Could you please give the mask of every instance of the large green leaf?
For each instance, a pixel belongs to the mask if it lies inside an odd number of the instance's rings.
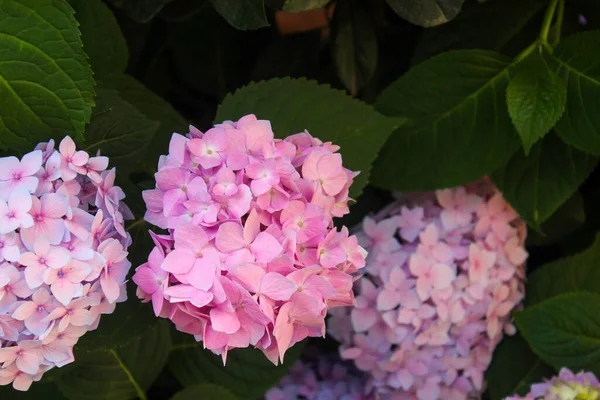
[[[527,232],[526,247],[533,246],[544,246],[556,243],[568,237],[580,228],[586,223],[586,216],[584,199],[579,192],[575,192],[564,204],[560,206],[552,216],[540,225],[540,231],[531,230]]]
[[[581,152],[561,142],[554,134],[550,134],[539,142],[535,144],[528,157],[521,151],[514,155],[508,163],[499,170],[492,174],[492,179],[502,192],[505,198],[515,209],[524,220],[536,227],[551,216],[578,188],[594,168],[598,158]]]
[[[234,27],[241,30],[252,30],[261,28],[269,25],[265,12],[264,0],[246,0],[242,1],[236,0],[211,0],[212,3],[216,10]]]
[[[129,75],[122,74],[112,79],[111,85],[118,91],[121,98],[129,103],[151,120],[159,122],[157,131],[153,138],[149,138],[150,146],[148,146],[143,162],[147,163],[152,168],[156,168],[156,164],[160,155],[168,152],[168,145],[172,135],[175,132],[185,134],[188,130],[189,123],[165,100],[147,88],[141,83]]]
[[[56,380],[62,369],[63,368],[54,368],[43,375],[42,379],[38,382],[34,382],[28,391],[24,392],[18,391],[12,388],[12,385],[0,386],[0,399],[15,400],[38,400],[42,399],[47,400],[66,400],[66,398],[59,390],[56,384]]]
[[[116,91],[105,89],[98,89],[97,103],[90,123],[86,131],[86,145],[85,150],[90,153],[100,150],[102,154],[110,157],[111,164],[121,171],[128,171],[134,168],[136,164],[141,161],[140,156],[144,154],[158,128],[159,123],[148,118],[129,103],[121,99]]]
[[[478,50],[459,50],[438,55],[412,69],[387,88],[377,99],[376,108],[386,115],[405,116],[412,122],[394,133],[385,145],[373,171],[373,183],[385,189],[416,191],[449,187],[470,182],[500,167],[515,153],[519,146],[519,140],[507,112],[505,94],[509,79],[510,59],[494,52]]]
[[[423,31],[417,43],[411,63],[416,64],[444,51],[463,49],[484,49],[497,51],[504,54],[511,44],[515,37],[520,36],[524,29],[545,4],[543,0],[496,0],[480,4],[473,1],[466,2],[462,10],[455,19],[446,24]],[[526,30],[525,40],[533,41],[539,30],[539,25],[536,24],[534,33],[530,36]]]
[[[220,122],[227,120],[236,120],[245,115],[253,113],[259,118],[270,120],[276,136],[282,138],[306,130],[323,141],[330,141],[342,147],[340,151],[344,160],[344,166],[355,171],[361,171],[350,190],[350,196],[358,196],[368,181],[371,165],[388,136],[403,120],[396,118],[386,118],[367,105],[346,95],[341,91],[332,89],[328,86],[304,79],[272,79],[272,80],[251,84],[226,97],[218,109],[215,121]]]
[[[323,7],[327,5],[331,0],[267,0],[267,2],[270,6],[284,11],[293,13],[315,9]]]
[[[591,293],[578,292],[559,295],[539,303],[521,312],[516,313],[515,318],[517,325],[533,351],[545,361],[557,369],[564,367],[577,371],[583,369],[590,370],[596,373],[600,372],[599,364],[600,360],[600,318],[598,312],[600,308],[600,295]]]
[[[563,117],[558,121],[555,128],[561,139],[579,149],[593,154],[600,155],[600,100],[600,58],[596,57],[600,50],[600,32],[594,31],[573,35],[561,42],[553,54],[558,74],[562,77],[567,84],[568,99]]]
[[[190,335],[184,335],[179,342],[173,346],[169,361],[169,368],[180,383],[186,387],[202,383],[210,383],[226,388],[240,398],[249,400],[258,398],[283,377],[301,354],[303,347],[303,343],[296,344],[286,355],[284,363],[278,366],[273,365],[260,351],[251,348],[239,349],[232,349],[228,353],[226,366],[223,366],[222,358],[203,348],[202,343],[196,343]]]
[[[149,388],[164,367],[168,357],[170,345],[170,331],[167,323],[160,323],[147,330],[141,337],[133,339],[108,349],[90,352],[75,352],[76,362],[68,366],[64,372],[59,375],[57,383],[61,392],[71,400],[128,400],[143,396],[144,392]]]
[[[454,18],[461,10],[464,0],[387,0],[387,2],[398,15],[410,22],[414,24],[426,27],[431,27],[446,23]]]
[[[546,378],[550,378],[554,373],[554,369],[543,361],[531,351],[526,341],[518,334],[518,335],[505,337],[496,348],[492,357],[492,361],[485,374],[490,400],[501,400],[512,395],[519,395],[523,396],[528,393],[532,384],[541,382]]]
[[[333,50],[339,77],[350,92],[354,96],[365,86],[374,74],[377,64],[377,39],[374,28],[361,0],[348,0],[339,3],[336,7],[334,18]]]
[[[28,150],[32,144],[51,138],[59,139],[68,134],[81,139],[85,124],[89,121],[94,103],[94,82],[89,64],[83,51],[79,30],[71,8],[65,0],[0,0],[0,7],[0,114],[0,147],[10,147],[17,150]]]
[[[219,400],[237,400],[238,398],[227,389],[213,384],[205,384],[207,383],[191,386],[175,394],[170,400],[212,400],[210,399]]]
[[[597,236],[594,244],[584,251],[571,257],[563,258],[542,266],[529,275],[526,290],[527,295],[525,301],[527,306],[534,305],[544,300],[567,292],[584,291],[595,292],[600,293],[600,236]]]
[[[75,16],[80,25],[84,49],[89,57],[95,75],[100,77],[107,73],[123,72],[127,66],[129,55],[125,39],[121,33],[119,26],[111,10],[100,0],[68,0],[75,11]]]
[[[519,64],[516,75],[511,80],[507,89],[507,101],[509,114],[522,141],[525,152],[527,155],[533,144],[546,135],[559,119],[563,113],[567,99],[566,83],[557,74],[550,70],[540,51],[535,51]]]

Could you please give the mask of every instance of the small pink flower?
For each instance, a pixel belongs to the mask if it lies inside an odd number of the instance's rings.
[[[25,271],[25,278],[30,288],[34,289],[43,284],[43,278],[46,268],[53,268],[58,269],[63,267],[69,262],[70,258],[68,251],[61,247],[51,246],[46,236],[41,236],[33,243],[33,252],[22,253],[19,262],[28,267]]]
[[[10,157],[0,158],[0,200],[9,200],[9,196],[16,191],[24,190],[29,193],[34,193],[38,185],[38,179],[36,176],[42,165],[42,152],[38,150],[25,154],[20,162],[16,157]]]
[[[187,144],[190,151],[195,157],[203,168],[212,168],[220,165],[222,161],[221,153],[227,149],[227,137],[225,136],[220,128],[213,128],[202,135],[202,138],[191,139]]]
[[[73,179],[79,174],[86,174],[87,172],[83,166],[89,161],[89,155],[83,151],[77,151],[74,141],[67,135],[60,143],[59,148],[61,159],[60,171],[62,179],[66,181],[69,181]]]
[[[10,232],[6,234],[0,234],[0,262],[5,260],[9,262],[15,262],[19,260],[20,256],[20,250],[17,244],[17,236],[14,232]]]
[[[60,194],[52,193],[48,193],[43,195],[39,200],[37,197],[31,197],[32,205],[29,213],[33,221],[33,225],[22,229],[21,234],[23,241],[27,247],[32,247],[36,239],[41,236],[45,236],[50,244],[55,245],[59,244],[63,238],[65,233],[65,224],[62,218],[67,214],[68,204],[66,198]]]
[[[432,261],[418,253],[411,256],[409,263],[410,272],[417,277],[416,288],[418,294],[421,300],[425,300],[429,298],[433,289],[443,289],[449,286],[456,275],[455,271],[447,265]]]
[[[50,268],[45,270],[44,275],[44,283],[50,286],[52,293],[60,303],[66,306],[76,295],[77,291],[82,288],[81,282],[91,273],[91,267],[86,263],[71,259],[67,265],[61,268],[57,269]]]
[[[27,285],[23,276],[23,273],[11,264],[7,263],[0,264],[0,311],[5,310],[14,304],[17,300],[17,298],[26,298],[28,297],[33,293]]]
[[[168,281],[169,273],[160,268],[163,262],[165,257],[158,247],[155,247],[151,252],[147,263],[142,265],[136,269],[136,273],[133,277],[133,281],[146,293],[152,296],[151,300],[154,308],[155,315],[158,317],[163,307],[164,297],[164,292],[168,286]]]
[[[324,152],[312,152],[303,165],[302,170],[303,177],[309,180],[315,181],[323,190],[327,195],[334,196],[339,193],[348,181],[348,177],[342,166],[342,157],[338,154],[328,154]]]
[[[4,363],[5,367],[9,366],[14,363],[15,363],[18,369],[28,374],[33,375],[37,374],[39,367],[43,360],[43,357],[41,351],[41,345],[40,341],[28,340],[19,342],[18,346],[6,347],[0,349],[0,362]]]
[[[14,231],[19,228],[25,229],[33,226],[34,222],[31,215],[28,213],[32,206],[32,198],[26,190],[16,190],[11,192],[10,196],[8,198],[8,203],[1,199],[0,200],[0,234],[7,234]]]
[[[34,292],[30,301],[23,302],[13,313],[12,317],[20,321],[23,321],[28,330],[40,337],[48,328],[51,322],[43,320],[55,309],[54,299],[45,288],[40,288],[35,292]]]

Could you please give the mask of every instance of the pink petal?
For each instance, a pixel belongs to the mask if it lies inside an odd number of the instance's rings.
[[[262,278],[265,274],[265,270],[259,265],[251,263],[241,263],[243,264],[235,263],[229,270],[229,275],[243,287],[251,293],[254,294],[259,292]]]
[[[45,218],[60,218],[66,215],[68,207],[68,202],[66,198],[62,195],[54,193],[50,193],[48,194],[44,194],[41,199],[42,204],[41,208]]]
[[[250,247],[252,251],[255,255],[258,262],[269,262],[278,256],[282,253],[283,249],[279,242],[271,235],[265,232],[261,232],[256,238]]]
[[[388,290],[384,289],[378,294],[377,299],[377,309],[381,311],[391,310],[396,307],[400,304],[400,296],[393,290]]]
[[[67,306],[73,298],[75,293],[76,285],[69,282],[65,278],[61,279],[57,279],[51,286],[51,291],[58,301],[65,306]]]
[[[212,327],[215,331],[227,333],[231,334],[237,332],[240,328],[240,322],[236,314],[237,313],[223,311],[217,308],[213,308],[210,312],[210,318]]]
[[[184,274],[189,272],[193,266],[196,260],[196,255],[192,251],[185,249],[175,249],[167,254],[162,264],[162,267],[165,271],[178,274]]]
[[[219,256],[214,252],[207,252],[203,257],[197,258],[191,270],[186,274],[186,278],[189,284],[200,290],[208,291],[213,285],[218,267],[220,264]]]
[[[374,309],[367,308],[363,309],[354,308],[351,313],[351,319],[352,325],[355,331],[359,333],[361,332],[365,332],[372,328],[378,320],[379,316],[378,312]]]
[[[284,301],[289,299],[295,291],[295,285],[289,280],[280,274],[273,272],[268,272],[262,279],[260,287],[260,292],[271,299],[276,300]]]
[[[456,276],[455,272],[452,268],[447,265],[438,263],[433,265],[431,269],[431,277],[433,286],[437,289],[443,289],[451,285]]]
[[[225,222],[220,226],[215,239],[215,244],[218,250],[224,253],[230,253],[245,247],[246,244],[243,238],[243,230],[241,226],[237,223],[233,222]]]
[[[29,176],[36,174],[40,169],[42,165],[42,153],[39,149],[35,151],[31,152],[24,155],[21,160],[20,166],[22,170],[24,175]]]

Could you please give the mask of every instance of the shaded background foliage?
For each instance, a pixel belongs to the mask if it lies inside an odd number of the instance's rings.
[[[102,151],[119,170],[119,182],[136,217],[127,228],[134,240],[129,257],[135,267],[145,262],[151,245],[140,192],[151,186],[158,157],[166,151],[172,132],[186,132],[190,122],[203,131],[215,123],[254,111],[260,118],[271,119],[277,135],[285,136],[306,128],[318,137],[341,144],[346,165],[362,171],[352,194],[359,200],[342,222],[352,226],[390,200],[390,191],[428,190],[462,184],[488,173],[531,227],[527,245],[530,253],[527,309],[515,317],[521,333],[500,343],[487,376],[487,397],[494,400],[515,392],[525,393],[530,383],[551,375],[562,365],[600,372],[600,333],[595,310],[590,314],[589,304],[600,304],[600,243],[595,239],[600,226],[600,172],[596,166],[600,152],[600,32],[600,4],[594,0],[563,1],[539,0],[243,0],[0,0],[0,33],[4,33],[0,62],[0,150],[26,151],[36,142],[71,134],[88,152]],[[168,399],[256,399],[282,376],[303,348],[296,345],[283,367],[274,367],[254,350],[232,350],[227,367],[198,343],[154,317],[150,306],[139,303],[130,284],[128,301],[103,319],[98,330],[83,337],[75,349],[77,363],[50,372],[26,394],[0,387],[0,397],[11,399]],[[38,48],[24,53],[40,66],[42,73],[16,65],[25,61],[17,50],[24,41]],[[334,341],[318,341],[324,351],[335,351]],[[555,5],[558,23],[546,11]],[[547,104],[531,104],[531,99],[548,99]],[[36,87],[20,84],[24,80],[36,82]]]

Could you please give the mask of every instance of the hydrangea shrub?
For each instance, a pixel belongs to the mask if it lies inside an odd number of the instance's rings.
[[[203,133],[191,126],[188,136],[173,134],[167,156],[161,156],[156,177],[156,188],[143,192],[147,207],[146,220],[159,228],[168,229],[168,235],[153,235],[156,244],[147,263],[137,268],[133,279],[139,287],[138,294],[145,301],[151,301],[156,315],[171,319],[179,331],[192,334],[208,349],[226,358],[228,349],[252,346],[262,350],[274,364],[283,359],[287,348],[307,337],[325,336],[325,315],[330,308],[353,305],[352,274],[364,266],[365,251],[345,227],[338,231],[333,225],[333,218],[348,214],[348,190],[356,173],[344,168],[338,146],[313,138],[307,131],[290,136],[283,140],[275,139],[269,121],[259,120],[252,114],[233,122],[224,122]]]
[[[91,156],[85,151],[77,150],[74,141],[67,135],[56,150],[53,141],[42,143],[19,159],[13,156],[0,158],[0,385],[12,384],[15,389],[23,391],[50,369],[63,366],[74,361],[73,347],[86,332],[97,328],[102,314],[112,314],[117,303],[126,300],[125,279],[131,265],[127,258],[131,237],[123,228],[124,220],[132,216],[124,202],[125,194],[115,183],[115,168],[108,170],[109,159],[101,155]]]

